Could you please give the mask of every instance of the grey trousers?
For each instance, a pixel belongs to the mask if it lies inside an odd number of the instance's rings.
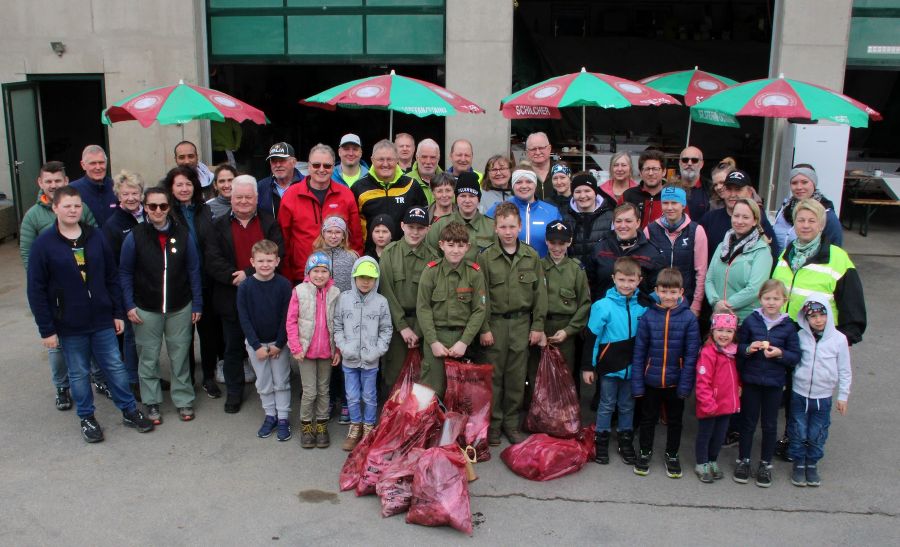
[[[291,397],[290,382],[290,353],[286,345],[276,359],[268,358],[264,360],[257,359],[255,350],[245,341],[249,359],[257,377],[255,386],[260,396],[262,406],[267,416],[275,416],[279,419],[288,419],[290,410]],[[266,347],[272,343],[270,342],[261,344]]]

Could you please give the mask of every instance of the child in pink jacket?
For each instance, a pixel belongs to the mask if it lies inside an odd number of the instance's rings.
[[[723,474],[717,463],[717,457],[724,441],[731,415],[740,412],[740,385],[735,359],[737,348],[735,341],[738,320],[734,314],[715,314],[712,318],[711,330],[709,338],[701,350],[696,367],[696,413],[699,422],[695,445],[696,457],[695,473],[701,482],[709,483],[722,478]]]

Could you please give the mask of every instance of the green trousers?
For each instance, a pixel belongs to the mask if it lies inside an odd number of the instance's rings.
[[[137,313],[143,322],[139,324],[133,324],[136,349],[138,356],[138,369],[141,397],[144,404],[160,404],[163,398],[160,380],[160,364],[159,359],[164,338],[171,365],[171,397],[174,405],[178,408],[194,405],[195,393],[190,378],[189,353],[192,349],[191,343],[193,326],[191,322],[191,303],[179,310],[163,314],[148,311],[138,308]]]
[[[395,330],[391,339],[388,350],[382,358],[380,368],[383,385],[383,394],[388,394],[398,377],[401,371],[409,349],[406,343],[402,338],[399,331]],[[406,317],[407,324],[414,330],[417,328],[417,321],[415,317]],[[425,342],[420,338],[420,346]],[[429,350],[423,349],[426,353]]]
[[[526,315],[509,319],[494,315],[490,321],[494,342],[486,351],[487,363],[494,365],[493,378],[492,415],[490,429],[494,431],[520,429],[520,413],[522,409],[529,353],[528,341],[530,324],[530,317]]]

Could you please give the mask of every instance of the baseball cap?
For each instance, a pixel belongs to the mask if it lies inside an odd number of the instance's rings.
[[[379,271],[377,265],[372,261],[367,260],[358,263],[352,273],[352,277],[358,277],[363,276],[375,278],[379,278]]]
[[[268,155],[266,159],[268,160],[274,157],[283,158],[295,157],[294,148],[289,144],[285,142],[280,142],[274,144],[270,147]]]
[[[572,240],[572,232],[566,224],[558,220],[550,223],[546,226],[545,240],[549,241],[566,242]]]
[[[343,145],[347,144],[354,144],[361,147],[361,141],[358,135],[350,133],[352,134],[346,134],[340,139],[339,147],[345,146]]]
[[[404,224],[418,224],[424,226],[428,226],[428,214],[422,207],[411,207],[406,213],[403,220]]]
[[[751,179],[747,173],[741,170],[735,170],[728,174],[724,182],[725,185],[729,185],[741,187],[750,186],[752,185]]]

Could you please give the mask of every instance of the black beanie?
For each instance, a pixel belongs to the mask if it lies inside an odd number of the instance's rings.
[[[598,192],[597,182],[594,176],[588,173],[581,173],[574,176],[571,183],[571,189],[573,193],[579,186],[588,186],[596,195]]]
[[[457,179],[455,190],[455,195],[458,196],[462,193],[470,193],[476,195],[480,200],[482,196],[481,189],[478,182],[478,176],[475,172],[467,171],[466,172],[460,173]]]

